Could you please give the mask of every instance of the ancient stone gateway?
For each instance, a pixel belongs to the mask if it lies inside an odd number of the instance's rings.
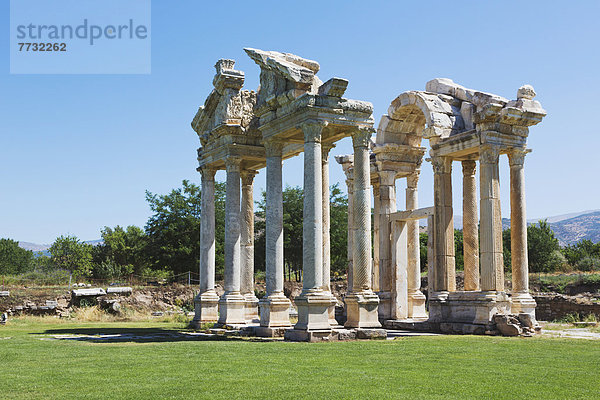
[[[488,325],[494,314],[514,312],[534,315],[535,303],[528,292],[523,163],[529,126],[539,123],[545,114],[529,85],[519,89],[517,100],[510,101],[494,95],[463,88],[444,78],[428,82],[425,92],[409,91],[395,99],[379,124],[375,143],[371,103],[343,98],[348,81],[335,77],[323,83],[316,75],[320,64],[288,53],[244,49],[261,69],[258,92],[243,90],[244,73],[234,69],[234,60],[218,60],[213,90],[191,123],[200,139],[198,171],[202,174],[202,213],[200,247],[200,292],[195,301],[195,323],[216,322],[223,326],[239,327],[255,322],[254,334],[265,336],[283,335],[290,340],[332,339],[336,336],[335,301],[330,289],[329,268],[329,152],[337,140],[351,136],[355,154],[336,157],[346,173],[349,197],[348,230],[348,292],[345,297],[346,328],[375,328],[398,321],[425,321],[438,330],[445,322],[470,328]],[[283,293],[283,239],[282,160],[304,153],[303,291],[295,300],[299,319],[292,329],[289,317],[290,300]],[[253,291],[253,177],[261,169],[266,167],[266,296],[258,302]],[[508,154],[511,167],[511,206],[514,291],[512,299],[504,292],[498,172],[498,156]],[[463,203],[465,247],[465,292],[455,291],[453,220],[451,170],[452,160],[463,163]],[[215,290],[214,174],[219,168],[227,171],[225,261],[225,293],[219,298]],[[429,138],[431,162],[435,172],[435,207],[417,208],[417,184],[425,149],[421,144],[422,138]],[[420,289],[419,219],[427,218],[430,240],[428,315],[425,297]],[[406,211],[396,211],[395,180],[407,178]],[[478,246],[475,170],[477,159],[480,164],[481,252]],[[371,243],[371,187],[375,198],[374,255]]]

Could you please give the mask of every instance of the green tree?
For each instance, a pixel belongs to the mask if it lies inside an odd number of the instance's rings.
[[[463,235],[463,231],[456,229],[454,231],[455,255],[455,268],[458,270],[464,270],[464,258]]]
[[[29,271],[33,266],[33,261],[34,257],[33,252],[20,248],[18,242],[10,239],[2,238],[0,241],[0,274],[17,274]]]
[[[286,278],[290,280],[294,277],[298,282],[301,278],[303,262],[302,255],[303,241],[303,189],[299,187],[293,187],[287,186],[283,191],[283,216],[284,238],[284,265]],[[331,270],[332,276],[336,274],[344,274],[347,266],[347,216],[348,210],[347,199],[336,184],[330,187],[330,238]],[[257,204],[255,230],[255,268],[260,271],[265,269],[266,227],[266,194],[263,190],[261,200]]]
[[[428,265],[428,234],[424,232],[419,234],[420,252],[420,267],[421,271],[427,271]]]
[[[116,278],[133,272],[140,274],[142,270],[146,265],[145,251],[147,242],[147,237],[144,231],[138,227],[134,226],[129,226],[125,229],[117,225],[115,228],[105,227],[102,231],[102,239],[103,243],[94,248],[94,275],[101,278]]]
[[[162,196],[146,191],[146,199],[153,214],[146,223],[145,230],[147,237],[146,253],[149,258],[149,265],[156,270],[168,269],[176,274],[184,272],[198,270],[201,204],[201,189],[196,185],[184,179],[181,188],[174,189],[168,194]],[[217,182],[215,186],[215,224],[216,246],[216,271],[218,275],[223,273],[224,253],[225,184]]]
[[[52,264],[57,268],[70,271],[76,277],[90,277],[92,269],[92,246],[80,241],[76,236],[59,236],[49,249]]]
[[[345,275],[348,264],[347,260],[348,220],[348,199],[341,191],[338,183],[331,186],[330,199],[330,242],[331,276],[340,275]]]
[[[529,268],[530,272],[550,272],[556,270],[560,265],[560,248],[558,240],[546,220],[541,220],[536,224],[532,224],[527,227],[528,250]]]

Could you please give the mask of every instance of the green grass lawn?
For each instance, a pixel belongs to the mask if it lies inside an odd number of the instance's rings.
[[[44,398],[76,399],[81,398],[115,399],[186,398],[227,399],[234,398],[318,398],[347,399],[353,398],[522,399],[591,399],[600,397],[600,342],[584,340],[458,336],[417,337],[391,341],[365,341],[309,344],[301,343],[230,341],[180,341],[109,343],[63,340],[40,340],[58,334],[108,332],[152,332],[182,329],[183,325],[160,322],[106,323],[45,322],[13,319],[8,326],[0,326],[0,399]]]

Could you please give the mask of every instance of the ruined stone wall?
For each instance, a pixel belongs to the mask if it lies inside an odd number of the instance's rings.
[[[536,311],[536,319],[544,321],[551,321],[560,319],[569,314],[577,313],[581,315],[595,314],[600,320],[600,303],[594,303],[590,298],[569,296],[558,294],[541,294],[533,296],[537,304]]]

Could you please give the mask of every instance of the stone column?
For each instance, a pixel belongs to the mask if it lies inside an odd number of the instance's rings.
[[[434,207],[435,211],[434,222],[434,244],[435,250],[434,254],[435,278],[433,285],[434,296],[438,294],[442,296],[447,293],[456,291],[455,268],[454,237],[451,171],[452,167],[452,161],[449,157],[435,156],[431,158],[434,170]]]
[[[434,243],[434,229],[435,219],[434,215],[430,215],[427,219],[427,232],[428,236],[427,245],[427,258],[428,268],[427,273],[428,289],[428,299],[430,299],[433,292],[434,292],[433,287],[435,280],[435,267],[434,256],[435,252]]]
[[[347,248],[347,258],[348,262],[347,273],[347,293],[350,293],[352,291],[353,283],[352,275],[353,271],[353,242],[354,230],[353,207],[353,197],[354,186],[353,171],[353,167],[350,167],[346,172],[347,177],[346,181],[348,192],[348,219],[347,217],[348,225]]]
[[[337,300],[331,291],[331,281],[330,270],[331,266],[330,251],[330,198],[329,175],[329,152],[336,145],[332,144],[322,145],[322,205],[323,221],[322,225],[323,233],[323,291],[331,297],[331,304],[328,309],[328,316],[330,325],[337,326],[337,322],[335,319],[335,307]]]
[[[372,328],[381,326],[378,320],[378,311],[379,297],[371,290],[371,238],[370,175],[369,140],[372,133],[372,128],[359,128],[352,135],[354,151],[354,197],[353,201],[354,217],[353,264],[353,292],[346,296],[347,319],[346,326],[351,327]]]
[[[502,245],[502,228],[499,189],[499,171],[498,166],[499,150],[496,146],[485,145],[480,148],[480,225],[481,235],[480,242],[481,250],[480,254],[481,260],[481,291],[504,292],[503,258]]]
[[[245,324],[245,300],[240,291],[241,262],[240,245],[240,224],[241,220],[240,209],[240,171],[241,157],[229,157],[226,162],[227,177],[226,182],[225,249],[224,247],[225,257],[224,292],[219,301],[219,325],[241,324]]]
[[[372,280],[371,278],[372,285],[372,289],[375,293],[379,291],[380,258],[379,250],[380,242],[380,225],[381,215],[380,182],[379,178],[375,179],[371,179],[371,183],[373,188],[373,197],[374,201],[373,210],[373,247]]]
[[[479,245],[477,204],[476,171],[476,162],[473,160],[462,161],[463,181],[463,244],[464,266],[464,287],[465,291],[477,291],[480,289],[479,258]]]
[[[250,170],[243,170],[241,173],[242,186],[241,227],[241,293],[244,297],[246,302],[245,311],[245,319],[248,321],[259,321],[258,306],[258,299],[255,295],[254,290],[254,224],[253,191],[253,180],[258,171]]]
[[[323,200],[321,135],[326,123],[319,121],[304,122],[300,127],[304,136],[304,198],[303,221],[303,289],[300,296],[296,298],[296,305],[298,309],[298,322],[293,328],[298,331],[330,330],[328,311],[331,303],[331,297],[323,289],[323,217],[322,204]]]
[[[527,237],[526,204],[525,199],[524,176],[524,161],[527,150],[522,148],[516,148],[508,153],[510,169],[511,231],[511,249],[512,281],[512,313],[516,314],[523,313],[528,313],[535,321],[535,310],[536,304],[529,291],[528,270]]]
[[[266,296],[260,300],[260,323],[267,336],[271,336],[269,328],[286,327],[290,326],[289,313],[290,301],[284,296],[284,272],[283,217],[282,170],[282,155],[283,143],[275,140],[265,141],[266,159],[266,180],[267,184],[266,197]]]
[[[199,267],[200,283],[200,289],[199,293],[194,300],[195,308],[195,316],[193,322],[197,328],[203,323],[214,322],[218,321],[218,304],[219,298],[215,290],[215,218],[214,197],[215,185],[214,178],[216,170],[208,167],[198,168],[202,176],[200,245],[200,263]]]
[[[421,290],[420,251],[419,228],[419,220],[410,220],[406,222],[407,234],[407,268],[408,290],[408,317],[416,319],[428,318],[425,307],[426,298]],[[406,200],[406,210],[414,210],[418,208],[418,198],[417,185],[420,171],[417,169],[415,172],[407,177]]]
[[[379,216],[379,274],[378,294],[380,301],[378,311],[380,319],[390,319],[394,313],[392,311],[392,303],[393,275],[392,266],[391,229],[389,218],[390,214],[397,211],[395,182],[397,171],[379,170],[379,192],[380,202],[379,207],[380,211]]]

